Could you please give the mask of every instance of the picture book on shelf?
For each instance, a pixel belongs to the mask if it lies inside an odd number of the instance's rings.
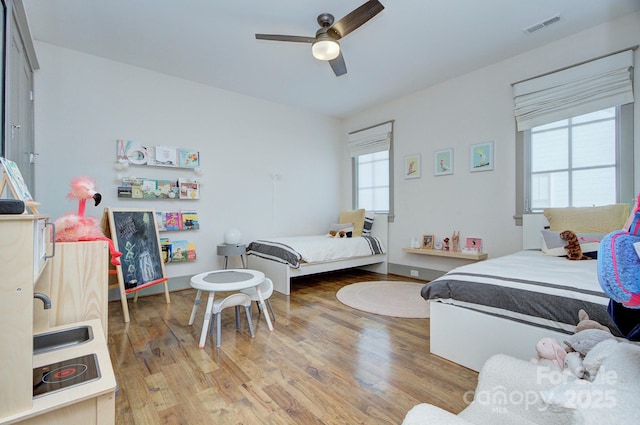
[[[155,158],[156,162],[155,165],[163,166],[167,166],[178,167],[178,156],[177,151],[179,150],[175,147],[163,146],[155,146]]]
[[[156,224],[158,231],[166,231],[166,222],[165,213],[160,211],[155,211],[155,216]]]
[[[196,247],[195,243],[188,243],[187,248],[187,261],[195,261],[197,256],[196,255]]]
[[[183,230],[194,230],[199,229],[198,214],[196,211],[181,211],[182,220],[182,224]]]
[[[178,182],[179,184],[180,196],[179,194],[180,199],[199,199],[199,185],[197,181],[188,179],[181,178]]]
[[[182,230],[182,220],[180,212],[165,212],[165,226],[167,231],[173,231]]]
[[[188,259],[188,242],[185,240],[179,240],[175,241],[172,241],[172,256],[171,262],[186,262]]]
[[[162,259],[164,263],[168,263],[172,261],[172,244],[169,238],[161,238],[160,240],[162,255]]]
[[[188,149],[182,148],[178,148],[178,158],[179,162],[177,166],[187,168],[194,168],[199,167],[199,152],[195,150]]]

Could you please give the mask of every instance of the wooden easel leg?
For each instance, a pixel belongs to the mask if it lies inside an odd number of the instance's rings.
[[[168,280],[165,280],[164,283],[165,295],[166,303],[169,304],[170,304],[170,298],[168,284]]]
[[[123,313],[124,322],[127,323],[130,321],[127,299],[127,295],[123,287],[122,287],[120,291],[120,295]]]

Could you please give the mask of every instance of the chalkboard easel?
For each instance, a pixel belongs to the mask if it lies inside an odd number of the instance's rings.
[[[103,216],[102,227],[106,236],[111,238],[116,249],[123,254],[119,259],[121,264],[110,270],[111,275],[117,275],[117,283],[109,286],[119,288],[122,307],[125,323],[130,321],[127,300],[127,294],[134,293],[134,302],[137,302],[138,291],[147,287],[161,283],[164,283],[166,303],[170,303],[169,293],[157,228],[155,221],[155,211],[151,209],[128,209],[106,208]]]

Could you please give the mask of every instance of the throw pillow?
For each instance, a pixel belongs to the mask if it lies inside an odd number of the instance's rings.
[[[542,251],[545,255],[554,256],[565,256],[568,254],[564,248],[567,242],[559,237],[561,232],[546,230],[541,230],[542,240]],[[584,254],[593,258],[597,258],[597,253],[600,241],[605,234],[601,233],[575,233],[579,240],[581,249]]]
[[[622,229],[629,214],[629,204],[615,204],[606,206],[594,207],[584,207],[550,208],[544,209],[544,214],[550,224],[550,230],[557,231],[571,230],[575,232],[592,233],[608,233]]]
[[[375,217],[372,213],[365,213],[362,235],[369,236],[371,235],[371,232]]]
[[[339,222],[340,224],[351,223],[354,227],[353,237],[361,236],[364,225],[365,209],[361,209],[357,210],[340,210]]]

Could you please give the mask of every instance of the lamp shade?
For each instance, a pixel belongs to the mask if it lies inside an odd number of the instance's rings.
[[[340,53],[340,46],[338,42],[329,36],[325,34],[325,37],[319,37],[317,41],[312,44],[312,53],[315,58],[321,60],[327,61],[335,59]]]
[[[224,235],[224,242],[227,244],[237,244],[241,241],[242,237],[242,235],[239,229],[235,228],[229,228],[225,230]]]

